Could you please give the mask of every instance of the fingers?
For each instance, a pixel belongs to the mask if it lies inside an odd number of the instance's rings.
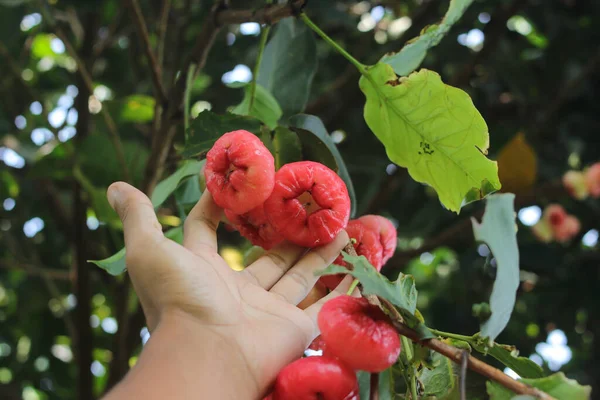
[[[150,245],[155,241],[164,239],[161,226],[157,219],[154,209],[149,198],[143,193],[129,184],[122,182],[115,182],[107,189],[107,197],[110,204],[119,216],[123,224],[125,239],[125,243],[128,253],[139,247],[146,247]]]
[[[184,224],[184,236],[183,245],[194,253],[198,253],[208,250],[217,253],[217,243],[216,232],[222,213],[222,209],[217,206],[214,202],[210,192],[206,190],[197,204],[196,204],[187,217]]]
[[[341,251],[348,242],[349,238],[346,232],[342,231],[335,239],[334,241],[324,246],[311,250],[298,261],[272,288],[270,292],[279,295],[292,304],[297,304],[305,298],[318,279],[314,272],[328,266],[337,258]]]
[[[292,266],[307,249],[292,244],[288,242],[283,242],[272,249],[242,271],[241,274],[253,281],[259,286],[269,290]]]
[[[332,299],[341,295],[346,295],[354,279],[351,275],[347,275],[340,283],[337,287],[326,296],[322,298],[318,301],[309,307],[305,310],[306,314],[311,318],[317,327],[317,320],[318,314],[324,304],[328,301]],[[353,292],[352,291],[352,296],[356,297],[360,297],[358,288],[355,288]]]

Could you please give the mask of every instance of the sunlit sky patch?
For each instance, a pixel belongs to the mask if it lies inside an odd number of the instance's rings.
[[[534,206],[525,207],[519,210],[518,215],[520,222],[524,225],[529,226],[533,226],[538,222],[542,215],[542,209],[538,206],[534,205]]]
[[[234,69],[222,75],[222,82],[226,84],[237,82],[242,82],[246,83],[252,80],[252,73],[249,67],[243,64],[239,64],[234,67]]]

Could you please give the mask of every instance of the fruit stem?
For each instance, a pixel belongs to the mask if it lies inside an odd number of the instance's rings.
[[[358,279],[354,279],[351,285],[346,294],[349,296],[352,295],[352,294],[358,285],[359,284],[359,280]]]
[[[355,66],[362,75],[367,75],[366,66],[358,61],[343,48],[326,34],[303,12],[300,17],[306,25],[316,33],[332,47],[337,51],[352,64]]]
[[[458,334],[451,333],[445,332],[430,328],[431,332],[439,336],[464,341],[470,343],[475,340],[473,336],[466,336]]]
[[[369,399],[372,400],[379,400],[379,373],[371,373],[370,376],[370,394]]]
[[[256,87],[259,73],[260,66],[262,61],[264,51],[268,37],[271,27],[267,24],[262,30],[257,57],[253,73],[253,77],[250,88],[250,101],[248,110],[249,114],[252,109],[254,101],[256,91]]]

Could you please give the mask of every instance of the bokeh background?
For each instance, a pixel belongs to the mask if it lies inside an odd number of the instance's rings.
[[[148,333],[127,276],[113,277],[85,260],[106,258],[123,246],[121,229],[101,198],[112,181],[125,179],[113,146],[114,132],[119,133],[130,182],[146,189],[178,168],[183,137],[180,115],[173,115],[173,139],[165,144],[164,169],[157,167],[157,136],[162,132],[156,114],[163,103],[155,101],[152,70],[127,1],[109,0],[0,0],[0,399],[86,399],[100,396],[134,364]],[[600,159],[600,110],[597,92],[600,81],[600,2],[580,0],[476,0],[442,42],[429,53],[422,66],[439,72],[445,82],[467,91],[490,126],[490,158],[498,160],[504,189],[516,193],[522,282],[511,322],[497,341],[517,345],[521,355],[529,356],[549,371],[559,370],[600,392],[600,254],[597,244],[600,221],[600,201],[592,199],[578,201],[569,197],[559,182],[567,169],[580,169]],[[400,270],[416,275],[420,307],[429,325],[445,331],[471,335],[478,330],[478,321],[472,314],[471,305],[488,300],[496,268],[487,248],[474,242],[469,218],[482,216],[483,201],[466,206],[459,216],[443,209],[432,190],[411,180],[406,171],[389,162],[382,147],[361,118],[365,98],[358,88],[358,72],[320,39],[315,50],[318,63],[305,113],[320,116],[345,160],[354,184],[359,214],[379,213],[395,221],[400,235],[398,251],[382,272],[393,278]],[[449,3],[441,0],[309,1],[305,10],[320,27],[364,63],[375,63],[384,53],[397,50],[424,27],[441,19]],[[192,118],[205,109],[220,113],[241,100],[241,91],[228,88],[226,83],[251,81],[261,28],[256,22],[222,26],[202,71],[192,82],[190,105]],[[212,2],[196,0],[139,0],[140,10],[147,24],[149,42],[162,67],[161,80],[168,90],[201,32]],[[530,233],[545,205],[558,202],[581,221],[581,232],[567,244],[542,244]],[[199,194],[197,181],[190,180],[158,210],[165,228],[180,225],[185,209]],[[220,232],[222,253],[234,268],[241,268],[247,243],[233,232]],[[264,1],[230,1],[231,8],[247,10],[264,6]]]

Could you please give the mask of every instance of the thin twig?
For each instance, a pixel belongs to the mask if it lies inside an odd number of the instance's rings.
[[[467,357],[469,354],[467,350],[463,350],[462,358],[461,362],[460,379],[460,392],[461,400],[466,400],[466,381],[467,369],[468,357]]]
[[[166,36],[168,21],[171,5],[171,0],[163,0],[157,30],[157,34],[158,38],[157,43],[157,56],[158,64],[162,67],[164,60],[164,52]]]
[[[137,0],[128,0],[129,7],[143,48],[150,67],[152,80],[155,93],[158,103],[165,103],[167,100],[166,92],[162,83],[162,78],[161,67],[157,60],[156,56],[155,56],[150,43],[149,34],[140,6]]]
[[[46,278],[53,280],[66,281],[70,281],[72,277],[69,271],[48,268],[46,267],[42,267],[32,264],[27,263],[11,262],[0,260],[0,268],[9,270],[11,269],[20,270],[31,276]]]

